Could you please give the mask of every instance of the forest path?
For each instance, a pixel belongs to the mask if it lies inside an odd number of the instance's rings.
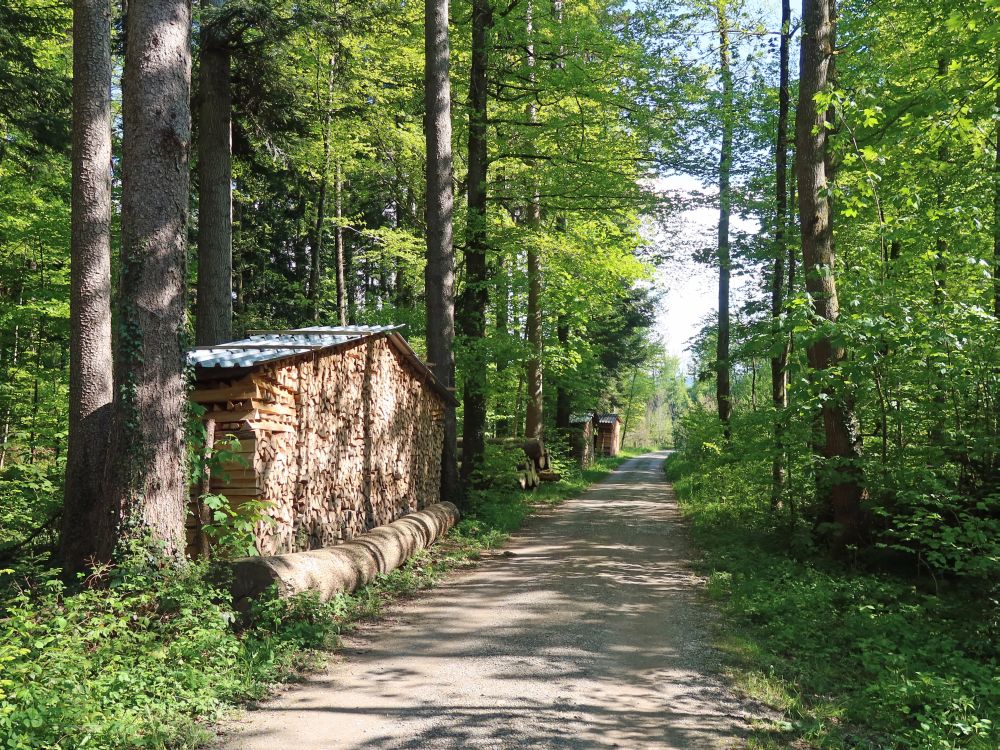
[[[738,746],[753,715],[747,705],[728,692],[717,676],[718,660],[708,643],[712,612],[689,565],[692,549],[661,465],[667,452],[656,452],[625,462],[611,476],[560,507],[532,518],[507,547],[509,554],[488,561],[389,611],[389,620],[363,628],[349,638],[324,674],[310,678],[229,725],[217,748],[227,750],[300,750],[520,748],[595,748],[708,750]]]

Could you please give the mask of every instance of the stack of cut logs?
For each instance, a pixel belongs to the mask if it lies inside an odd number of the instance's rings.
[[[530,490],[535,488],[543,481],[558,481],[562,478],[560,474],[552,470],[549,451],[545,447],[543,442],[539,439],[529,439],[522,445],[527,458],[518,467],[517,479],[519,487],[523,490]]]
[[[376,337],[330,352],[316,352],[259,365],[250,374],[231,381],[199,382],[191,398],[207,407],[205,418],[215,419],[217,440],[231,434],[241,439],[237,457],[211,477],[210,492],[226,495],[234,506],[251,497],[266,501],[268,519],[255,529],[259,551],[265,555],[319,548],[346,541],[373,527],[385,524],[439,499],[441,449],[443,440],[443,399],[386,340]]]

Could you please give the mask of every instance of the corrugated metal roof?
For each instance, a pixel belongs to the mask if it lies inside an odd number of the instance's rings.
[[[323,349],[373,335],[392,332],[401,329],[401,325],[387,326],[319,326],[280,331],[252,333],[247,338],[208,348],[197,348],[187,351],[187,361],[189,365],[205,368],[230,368],[251,367],[264,362],[277,360],[318,349]]]
[[[600,424],[612,424],[617,421],[619,421],[619,416],[614,413],[610,413],[606,414],[597,414],[597,422]]]
[[[590,413],[585,414],[577,414],[571,415],[569,420],[570,424],[577,424],[586,423],[592,421],[594,414]]]

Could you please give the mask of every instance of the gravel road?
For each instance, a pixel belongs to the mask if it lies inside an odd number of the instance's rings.
[[[700,581],[688,568],[692,550],[662,470],[663,451],[626,461],[615,473],[574,500],[532,519],[510,542],[507,555],[488,560],[474,570],[455,575],[443,585],[391,610],[388,621],[365,628],[351,637],[326,670],[225,726],[218,750],[479,749],[524,748],[588,750],[594,748],[711,750],[739,746],[752,718],[752,709],[729,693],[716,676],[717,658],[707,642],[713,612],[700,593]]]

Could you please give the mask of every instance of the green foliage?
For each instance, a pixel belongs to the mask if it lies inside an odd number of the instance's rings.
[[[234,505],[226,495],[209,493],[201,496],[200,500],[209,511],[210,521],[202,526],[202,530],[213,542],[213,557],[220,559],[227,559],[244,556],[255,556],[259,554],[255,534],[261,524],[274,522],[267,512],[271,504],[266,501],[252,498],[243,500]]]
[[[809,526],[801,517],[770,508],[768,483],[770,458],[765,452],[728,452],[711,415],[694,413],[687,419],[685,448],[668,461],[667,469],[703,554],[709,595],[722,602],[729,619],[720,637],[738,685],[748,693],[780,710],[784,718],[757,738],[760,747],[785,747],[804,742],[814,747],[867,750],[895,747],[922,750],[953,748],[984,750],[998,746],[1000,728],[994,725],[1000,713],[1000,652],[997,648],[1000,611],[995,595],[983,597],[984,583],[968,584],[958,579],[902,578],[837,567],[814,545]],[[737,425],[733,439],[751,445],[749,424]]]
[[[8,591],[0,618],[0,660],[4,665],[4,681],[0,691],[0,733],[5,748],[117,748],[189,746],[199,735],[192,722],[195,717],[213,715],[226,701],[261,695],[269,682],[280,677],[296,664],[298,649],[322,646],[333,632],[332,622],[306,601],[274,604],[268,626],[239,632],[234,629],[236,618],[222,589],[211,581],[202,565],[190,564],[177,569],[117,568],[95,572],[94,585],[72,594],[53,574],[28,582],[4,581]]]

